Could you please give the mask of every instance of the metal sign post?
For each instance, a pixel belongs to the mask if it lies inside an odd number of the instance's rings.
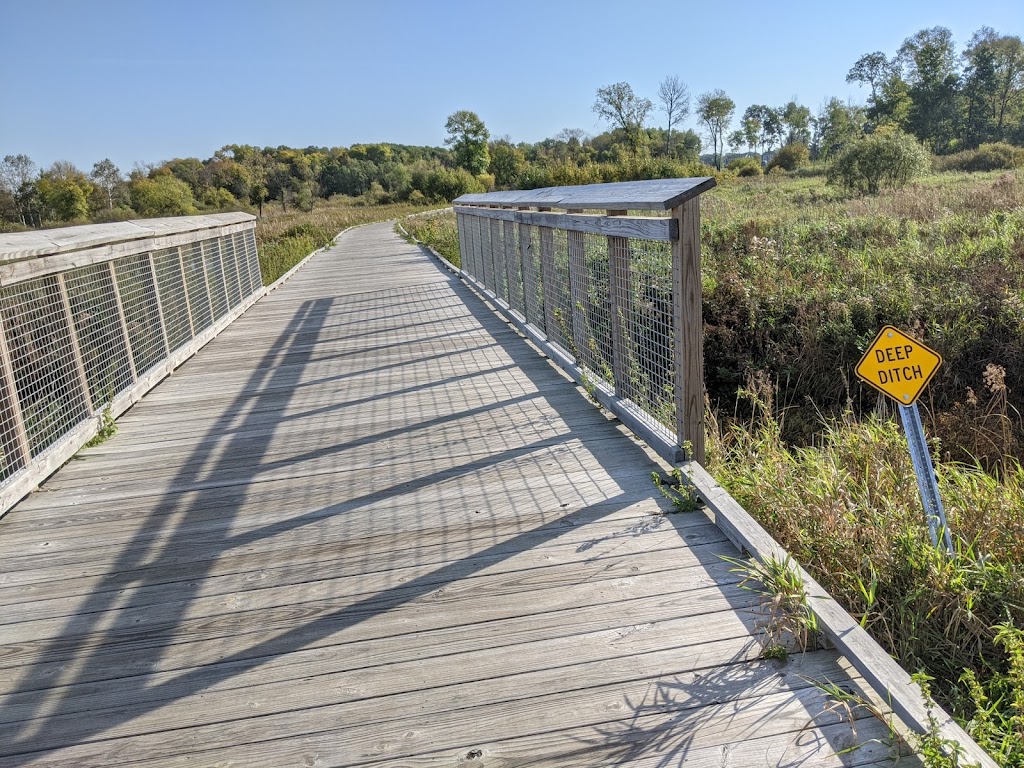
[[[946,553],[953,555],[953,548],[946,518],[940,495],[917,404],[915,403],[909,406],[899,405],[899,411],[906,435],[933,546],[939,547],[939,533],[940,529]]]
[[[858,377],[899,404],[899,408],[933,546],[938,547],[940,531],[946,552],[952,556],[953,548],[935,474],[916,401],[942,362],[941,355],[893,326],[886,326],[880,332],[855,368]]]

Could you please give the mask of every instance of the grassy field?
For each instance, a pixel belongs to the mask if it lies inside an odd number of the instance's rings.
[[[816,176],[726,180],[704,198],[702,228],[706,372],[711,426],[709,469],[909,671],[931,678],[931,691],[1004,766],[1024,766],[1024,475],[1018,461],[1024,453],[1024,224],[1024,173],[935,174],[901,190],[865,198],[844,196]],[[906,444],[892,408],[854,377],[853,368],[881,326],[902,327],[938,350],[946,361],[921,403],[957,553],[949,559],[931,548]],[[455,244],[453,218],[434,217],[415,234],[449,255]]]

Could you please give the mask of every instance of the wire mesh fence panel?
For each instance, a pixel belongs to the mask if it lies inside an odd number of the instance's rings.
[[[543,292],[540,235],[540,229],[536,227],[527,227],[526,238],[526,250],[520,254],[524,264],[524,287],[527,321],[546,334],[545,310]],[[523,242],[523,231],[519,238]]]
[[[238,232],[230,235],[235,245],[235,250],[239,271],[239,280],[243,298],[248,296],[259,287],[259,283],[254,278],[243,232]]]
[[[154,252],[153,258],[164,323],[170,349],[174,350],[188,342],[193,337],[184,278],[181,268],[181,263],[177,247]]]
[[[613,357],[609,293],[609,268],[607,238],[598,235],[569,232],[568,237],[570,245],[570,267],[571,293],[574,303],[574,338],[579,350],[578,361],[609,386],[614,386]]]
[[[494,272],[495,294],[500,298],[508,302],[508,288],[507,271],[504,256],[504,233],[499,219],[488,219],[490,235],[490,246]]]
[[[50,276],[0,289],[0,303],[11,369],[31,456],[37,456],[90,414],[78,369],[67,316],[60,296],[56,277]]]
[[[241,300],[241,290],[239,284],[238,266],[233,241],[228,237],[218,238],[225,284],[226,284],[229,308],[237,307]]]
[[[65,283],[74,326],[93,406],[98,407],[111,402],[119,394],[131,387],[135,379],[133,363],[127,341],[127,323],[123,324],[112,274],[107,264],[100,264],[71,271],[65,275]]]
[[[547,331],[549,340],[557,345],[574,360],[578,360],[578,352],[573,333],[573,304],[570,289],[567,231],[541,228],[542,281],[543,281]]]
[[[475,236],[478,254],[481,266],[480,273],[484,287],[493,290],[494,286],[493,277],[493,261],[489,249],[489,225],[487,220],[481,217],[474,217]]]
[[[627,338],[631,346],[628,362],[629,398],[664,427],[675,430],[674,367],[674,348],[677,335],[674,328],[671,247],[669,243],[635,240],[630,242],[631,249],[630,270],[630,312]]]
[[[200,243],[194,242],[182,247],[182,258],[184,265],[185,282],[193,326],[196,336],[212,325],[213,321],[209,291],[204,270],[202,249]]]
[[[157,300],[157,296],[148,254],[140,254],[121,258],[115,264],[118,287],[123,305],[131,348],[136,369],[140,376],[167,354]]]
[[[203,241],[202,245],[206,267],[207,280],[212,300],[213,318],[218,319],[227,314],[229,308],[228,303],[228,296],[221,262],[219,242],[215,239]]]
[[[510,221],[503,221],[504,262],[506,271],[510,306],[525,318],[522,265],[518,235],[519,231],[517,225]]]
[[[255,235],[253,230],[247,230],[241,234],[243,239],[245,248],[246,258],[250,275],[250,281],[252,292],[255,292],[262,287],[263,282],[255,239]]]
[[[31,453],[21,408],[15,384],[11,362],[11,358],[6,342],[6,333],[0,312],[0,483],[27,464],[31,457]]]

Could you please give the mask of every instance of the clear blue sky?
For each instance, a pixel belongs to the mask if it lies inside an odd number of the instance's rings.
[[[0,155],[26,153],[41,167],[63,158],[86,170],[107,156],[127,172],[135,161],[158,162],[175,157],[208,157],[225,144],[345,146],[372,141],[441,145],[446,115],[461,108],[477,111],[493,135],[533,143],[570,126],[594,134],[602,130],[591,110],[596,88],[622,80],[653,100],[660,79],[678,73],[693,94],[722,87],[742,110],[752,103],[782,104],[794,97],[816,111],[827,97],[864,101],[867,91],[845,83],[845,75],[858,56],[878,49],[891,56],[904,39],[924,27],[950,27],[959,49],[982,24],[1005,34],[1024,36],[1024,0],[803,2],[653,3],[554,0],[509,2],[422,0],[275,0],[130,0],[0,0]]]

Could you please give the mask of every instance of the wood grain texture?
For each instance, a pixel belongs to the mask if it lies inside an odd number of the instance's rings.
[[[672,245],[673,290],[676,420],[679,445],[690,445],[690,458],[701,464],[705,461],[704,402],[704,343],[702,313],[702,297],[699,198],[693,198],[673,210],[673,218],[677,220],[680,236]]]
[[[678,237],[677,226],[672,218],[616,217],[577,213],[540,212],[483,208],[456,205],[455,209],[458,214],[480,218],[495,219],[534,226],[540,226],[582,233],[661,241],[671,241]]]
[[[467,194],[455,199],[455,204],[484,206],[497,205],[551,207],[570,209],[670,210],[714,187],[716,181],[710,177],[665,179],[544,188],[530,190]]]
[[[353,229],[263,299],[123,416],[118,436],[81,454],[0,523],[0,766],[474,766],[721,765],[750,765],[768,755],[775,765],[842,766],[888,764],[880,724],[859,714],[851,725],[827,714],[828,698],[807,680],[824,676],[859,691],[864,683],[825,650],[780,663],[760,660],[758,596],[743,588],[723,557],[737,550],[702,514],[670,515],[650,479],[661,465],[458,280],[393,235],[389,224]]]

